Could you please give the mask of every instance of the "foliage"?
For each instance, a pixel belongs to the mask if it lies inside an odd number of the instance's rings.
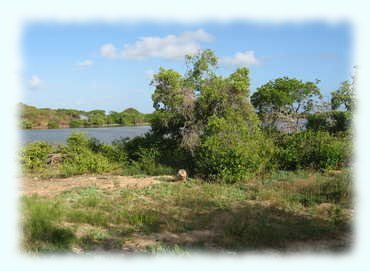
[[[59,128],[59,123],[57,122],[58,121],[53,119],[49,121],[48,124],[48,129],[55,129]]]
[[[145,149],[139,149],[137,153],[138,157],[137,160],[132,160],[125,164],[124,169],[124,174],[131,175],[142,175],[140,174],[149,175],[165,175],[174,174],[175,170],[171,167],[158,163],[159,157],[159,153],[157,149],[153,148],[147,148]]]
[[[95,153],[99,153],[108,159],[113,162],[117,162],[122,163],[126,162],[127,158],[126,152],[124,151],[123,147],[118,144],[114,144],[114,143],[111,145],[105,144],[100,141],[96,138],[92,137],[94,138],[89,138],[88,144],[88,148]]]
[[[238,182],[251,176],[264,175],[276,167],[283,169],[313,168],[318,169],[339,168],[349,163],[350,112],[342,111],[326,111],[327,104],[321,102],[321,110],[318,103],[321,98],[321,94],[316,82],[304,82],[295,78],[283,77],[270,81],[263,85],[250,97],[250,81],[248,68],[240,67],[227,76],[221,76],[216,74],[218,59],[211,50],[205,50],[191,56],[186,56],[186,72],[182,74],[174,70],[162,68],[153,77],[151,84],[154,88],[152,98],[155,111],[151,114],[143,114],[131,107],[121,112],[110,111],[107,115],[104,110],[83,111],[64,109],[40,109],[23,105],[22,118],[24,123],[36,128],[45,122],[44,115],[49,115],[46,122],[49,128],[68,123],[71,127],[113,125],[138,125],[150,121],[152,128],[149,133],[132,139],[124,138],[115,141],[110,145],[80,134],[72,134],[67,141],[67,145],[60,145],[56,151],[62,154],[63,162],[56,166],[65,175],[85,173],[101,173],[121,167],[125,174],[173,174],[177,169],[185,168],[191,176],[200,176],[207,180],[221,180],[229,183]],[[297,127],[300,119],[307,119],[306,131],[289,134],[282,134],[275,124],[285,118],[294,121]],[[23,156],[25,168],[34,169],[45,167],[45,157],[51,150],[45,149],[43,154],[27,152]],[[352,85],[346,83],[333,95],[332,106],[337,109],[342,104],[350,111],[353,105],[345,96],[352,90]],[[258,113],[264,122],[261,124]]]
[[[100,126],[104,125],[106,121],[105,120],[106,117],[105,112],[104,110],[95,110],[88,112],[88,118],[87,122],[89,126]]]
[[[317,131],[325,131],[329,132],[333,134],[344,132],[349,132],[351,125],[351,117],[352,117],[350,112],[338,111],[330,111],[328,112],[320,112],[313,114],[309,114],[307,117],[307,121],[306,128],[310,130]]]
[[[270,166],[270,162],[274,149],[272,142],[264,137],[262,133],[258,131],[258,127],[249,127],[244,124],[244,120],[234,112],[230,112],[225,118],[215,117],[211,117],[204,135],[204,139],[196,152],[196,156],[197,172],[207,179],[212,180],[222,180],[231,183],[247,179],[248,176],[254,175],[262,172]]]
[[[87,136],[83,133],[79,133],[73,132],[67,140],[67,146],[61,146],[60,150],[64,157],[65,157],[62,166],[62,170],[63,174],[67,176],[76,174],[89,173],[101,173],[113,169],[112,165],[108,159],[100,153],[95,153],[89,149],[89,140]]]
[[[190,165],[198,164],[193,170],[206,178],[215,179],[227,179],[231,182],[234,174],[235,181],[245,177],[254,170],[258,171],[267,165],[257,158],[263,155],[262,148],[257,148],[253,154],[248,148],[257,145],[261,146],[266,143],[259,129],[259,122],[248,99],[249,93],[249,71],[246,67],[238,69],[227,77],[217,76],[215,72],[217,65],[217,58],[211,50],[205,50],[196,55],[186,57],[187,72],[183,75],[175,71],[162,68],[154,76],[152,84],[155,88],[153,96],[153,105],[156,110],[153,115],[152,124],[153,133],[156,137],[170,141],[175,145],[173,149],[178,150],[184,149],[184,153],[188,153],[191,160]],[[231,147],[226,140],[233,140]],[[218,143],[224,146],[217,147]]]
[[[21,152],[21,163],[24,169],[27,170],[34,171],[39,170],[46,167],[47,163],[47,158],[49,154],[50,154],[52,150],[52,146],[46,142],[40,141],[41,142],[37,142],[31,143],[24,147]]]
[[[22,120],[21,124],[21,128],[24,129],[32,129],[32,122],[31,122],[27,120]]]
[[[121,146],[121,149],[127,154],[127,162],[124,167],[124,173],[129,175],[146,174],[150,175],[173,174],[175,173],[174,166],[180,166],[178,163],[182,161],[181,166],[187,168],[186,158],[184,158],[184,154],[177,150],[176,147],[170,139],[163,139],[159,138],[154,134],[149,132],[143,136],[136,137],[132,139],[122,139],[118,141],[114,141],[112,145]]]
[[[72,128],[76,128],[88,126],[87,122],[86,120],[78,119],[71,119],[69,123],[69,127]]]
[[[60,109],[38,108],[20,103],[22,129],[43,128],[53,129],[61,127],[68,127],[72,128],[83,127],[91,127],[111,125],[120,125],[125,126],[144,125],[150,122],[151,114],[144,114],[133,108],[129,108],[120,112],[111,111],[108,115],[104,110],[98,110],[86,111],[71,109]]]
[[[342,107],[347,111],[352,111],[354,103],[353,99],[354,93],[354,82],[353,80],[351,81],[346,81],[342,82],[340,88],[337,90],[332,92],[331,95],[331,100],[332,110],[336,110]]]
[[[278,147],[278,151],[276,157],[279,167],[283,169],[294,170],[300,168],[326,169],[333,168],[340,168],[349,163],[350,153],[350,141],[348,137],[334,136],[330,135],[328,132],[322,131],[315,132],[310,130],[292,134],[283,134],[275,138],[275,143]]]
[[[251,101],[266,125],[271,126],[275,126],[277,121],[281,118],[285,118],[288,116],[296,120],[297,124],[301,113],[311,112],[315,106],[315,102],[322,97],[319,89],[317,85],[319,81],[313,82],[304,82],[295,78],[283,77],[268,82],[257,88],[256,92],[251,97]]]

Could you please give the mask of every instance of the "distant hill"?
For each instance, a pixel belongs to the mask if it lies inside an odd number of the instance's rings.
[[[61,109],[39,108],[21,103],[19,105],[21,121],[21,127],[24,129],[47,129],[66,128],[89,127],[121,126],[136,126],[149,124],[150,120],[152,114],[146,114],[141,112],[134,108],[128,108],[120,112],[111,111],[107,113],[103,110],[97,110],[87,111],[72,109]]]

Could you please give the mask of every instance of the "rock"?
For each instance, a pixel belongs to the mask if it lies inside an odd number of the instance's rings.
[[[188,176],[186,170],[182,169],[181,169],[179,170],[178,170],[177,174],[176,179],[182,181],[186,181]]]

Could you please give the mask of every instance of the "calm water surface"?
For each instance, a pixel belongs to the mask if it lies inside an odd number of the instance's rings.
[[[137,136],[142,135],[150,130],[150,126],[139,126],[135,127],[117,127],[95,128],[77,128],[57,129],[35,130],[21,130],[22,140],[22,144],[25,144],[36,141],[45,141],[50,143],[55,144],[65,143],[69,135],[73,132],[81,132],[85,133],[90,137],[94,137],[106,143],[110,143],[114,140],[123,137],[123,138],[127,137],[131,138]]]

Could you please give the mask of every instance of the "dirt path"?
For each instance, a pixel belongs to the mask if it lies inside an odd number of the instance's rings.
[[[139,177],[111,175],[83,175],[81,176],[75,176],[67,178],[62,178],[40,179],[33,177],[22,177],[21,191],[22,195],[30,195],[35,194],[46,197],[53,197],[64,191],[67,191],[77,187],[96,186],[97,188],[110,190],[124,188],[141,188],[160,183],[157,176],[145,177],[139,178]]]

